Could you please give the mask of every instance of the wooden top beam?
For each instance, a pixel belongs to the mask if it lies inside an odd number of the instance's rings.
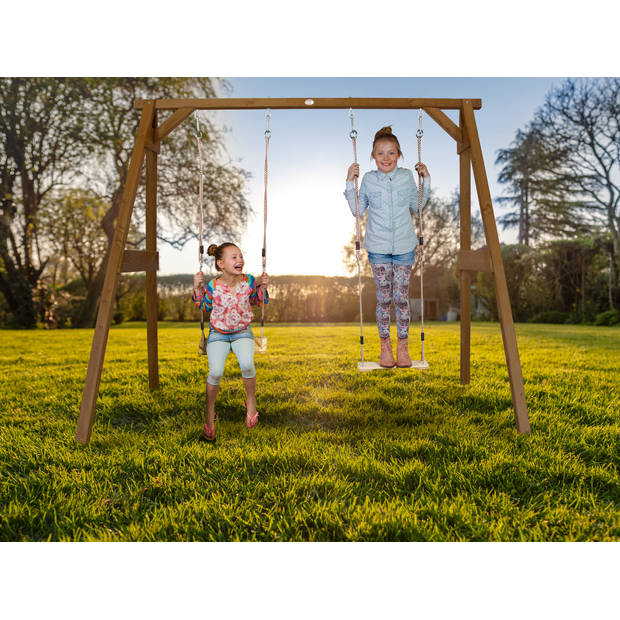
[[[236,98],[210,98],[206,99],[155,99],[157,110],[176,110],[182,108],[209,110],[275,109],[344,109],[348,108],[361,109],[411,109],[426,108],[449,109],[462,109],[463,99],[392,98],[318,98],[314,99],[294,98],[262,98],[258,99]],[[481,99],[468,99],[472,104],[473,109],[482,109]],[[134,104],[134,109],[142,109],[146,102],[151,100],[137,99]]]

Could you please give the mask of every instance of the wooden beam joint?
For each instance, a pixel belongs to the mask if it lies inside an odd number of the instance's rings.
[[[145,144],[145,149],[146,149],[154,153],[159,154],[160,152],[160,143],[158,142],[147,141]]]
[[[458,254],[458,260],[457,267],[459,271],[484,272],[493,272],[493,270],[489,250],[485,247],[475,250],[460,250]]]
[[[159,268],[159,255],[157,251],[153,252],[146,251],[126,250],[125,249],[120,270],[121,273],[138,272],[156,272]]]

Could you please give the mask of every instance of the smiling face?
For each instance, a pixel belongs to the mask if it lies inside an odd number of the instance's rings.
[[[217,265],[222,272],[228,275],[234,276],[235,275],[239,275],[243,273],[244,261],[242,252],[238,247],[230,245],[224,248],[221,259],[217,260]]]
[[[381,139],[376,142],[372,155],[375,160],[379,170],[384,173],[390,173],[396,166],[400,155],[398,147],[394,140],[388,139]]]

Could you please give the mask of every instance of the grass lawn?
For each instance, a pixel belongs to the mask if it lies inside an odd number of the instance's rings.
[[[77,446],[74,437],[93,331],[0,331],[0,540],[229,541],[527,541],[620,540],[620,327],[516,325],[532,432],[521,436],[516,431],[499,324],[473,323],[471,386],[459,385],[459,324],[429,323],[425,331],[429,371],[397,370],[358,374],[359,325],[268,325],[269,352],[257,356],[259,427],[248,432],[244,424],[244,394],[237,359],[230,355],[218,400],[217,446],[197,442],[203,417],[206,358],[197,356],[199,330],[196,325],[161,324],[159,334],[160,390],[148,391],[145,324],[128,324],[111,329],[91,445]],[[366,358],[378,359],[379,345],[374,325],[366,326]],[[412,358],[418,356],[419,332],[415,329],[411,339]]]

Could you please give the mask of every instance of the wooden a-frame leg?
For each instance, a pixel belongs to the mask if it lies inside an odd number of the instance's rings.
[[[511,390],[517,430],[522,433],[530,431],[530,426],[524,390],[523,379],[514,325],[498,235],[481,147],[474,116],[471,100],[463,100],[463,118],[469,143],[471,148],[471,161],[487,244],[492,264],[496,297]]]
[[[157,271],[146,271],[146,304],[147,326],[147,339],[149,382],[149,388],[153,390],[158,388],[159,384],[158,361],[158,308]],[[157,154],[154,150],[146,150],[146,252],[157,252]],[[152,123],[152,134],[157,126],[157,115],[155,110]]]
[[[155,104],[152,100],[145,103],[137,133],[118,215],[99,306],[95,330],[77,428],[76,441],[83,445],[88,444],[90,439],[104,358],[114,305],[116,290],[134,203],[145,153],[145,144],[151,133]]]
[[[460,116],[460,129],[462,137],[462,141],[456,145],[459,156],[459,174],[460,178],[459,185],[460,209],[460,250],[471,251],[471,152],[469,145],[465,143],[465,130],[461,111]],[[460,330],[461,334],[460,353],[460,383],[466,385],[470,383],[470,357],[471,335],[471,272],[467,270],[461,270],[459,275],[460,283]]]

